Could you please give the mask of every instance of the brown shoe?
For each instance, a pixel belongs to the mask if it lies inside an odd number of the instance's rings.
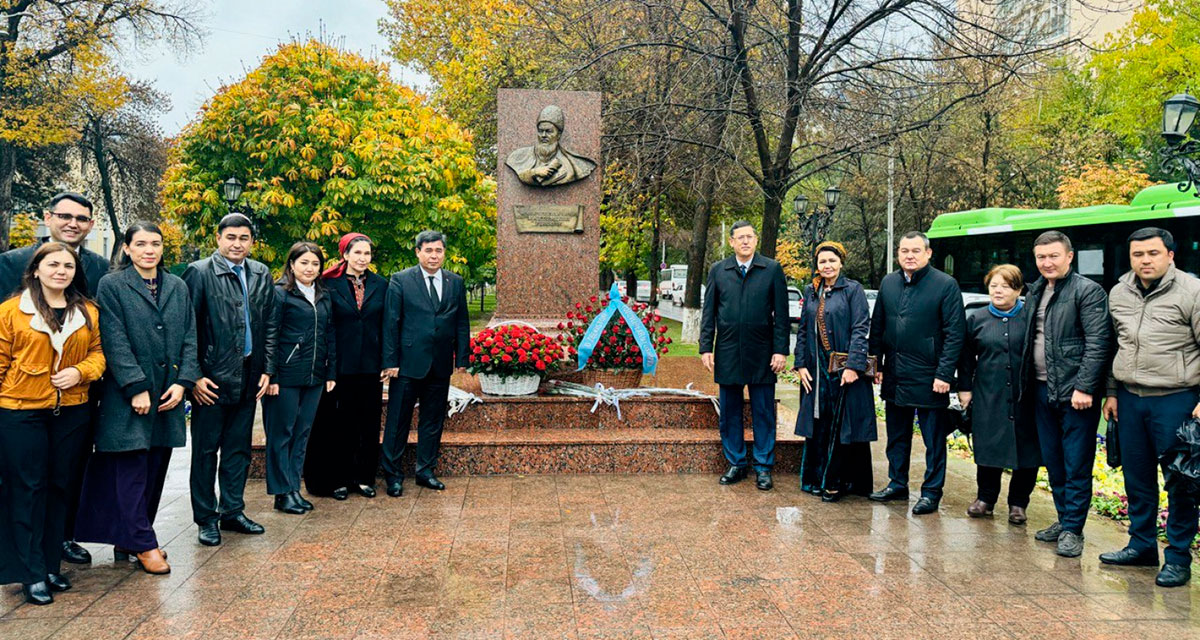
[[[1013,525],[1023,525],[1027,522],[1027,518],[1025,508],[1014,506],[1010,506],[1008,518],[1008,522]]]
[[[152,549],[137,554],[137,558],[143,570],[147,573],[155,575],[162,575],[169,574],[171,570],[160,549]]]
[[[993,505],[990,504],[978,499],[977,499],[967,508],[967,516],[974,518],[989,517],[993,515]]]

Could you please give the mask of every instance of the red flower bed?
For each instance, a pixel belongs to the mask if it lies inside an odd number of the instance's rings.
[[[618,313],[611,318],[602,333],[585,368],[599,370],[642,369],[643,361],[641,351],[622,315]],[[566,313],[568,320],[557,325],[562,332],[557,338],[571,356],[577,356],[577,349],[587,328],[595,317],[600,314],[610,301],[609,294],[591,296],[587,302],[576,303],[575,309]],[[650,335],[657,353],[665,355],[672,340],[666,335],[667,329],[660,315],[647,304],[635,302],[630,303],[627,295],[621,298],[638,316]]]
[[[556,340],[531,328],[519,325],[502,325],[482,330],[471,339],[468,371],[474,374],[485,373],[508,377],[533,374],[541,376],[557,368],[564,358],[564,349]]]

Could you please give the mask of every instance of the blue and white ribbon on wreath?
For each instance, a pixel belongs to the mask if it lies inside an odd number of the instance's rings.
[[[601,335],[614,314],[619,313],[629,327],[643,359],[642,374],[653,375],[656,369],[658,357],[654,340],[640,318],[629,305],[622,301],[617,284],[613,283],[609,292],[610,299],[606,307],[589,324],[577,348],[579,366],[577,371],[582,371],[585,367],[600,339]]]

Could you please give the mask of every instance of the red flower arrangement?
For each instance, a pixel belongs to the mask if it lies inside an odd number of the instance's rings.
[[[484,373],[507,377],[530,375],[542,376],[558,367],[564,358],[564,349],[555,339],[532,328],[519,325],[502,325],[482,330],[471,339],[468,370],[472,374]]]
[[[617,313],[609,320],[585,367],[586,369],[601,370],[641,369],[643,362],[641,352],[628,325],[621,314]],[[592,295],[587,302],[576,303],[574,310],[567,313],[567,321],[559,323],[558,327],[562,332],[557,339],[571,357],[577,357],[577,348],[587,328],[595,317],[600,314],[610,301],[610,295]],[[621,298],[639,317],[649,333],[658,354],[666,354],[672,339],[666,335],[668,329],[660,315],[647,304],[629,301],[628,295]]]

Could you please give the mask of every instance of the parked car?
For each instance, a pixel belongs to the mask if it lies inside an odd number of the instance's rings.
[[[803,295],[800,289],[795,287],[788,287],[788,302],[789,316],[793,332],[798,331],[802,313],[803,299]]]
[[[639,280],[637,283],[637,289],[634,297],[637,301],[646,302],[650,301],[651,283],[647,280]],[[627,295],[627,284],[623,281],[617,281],[618,292],[623,296]]]
[[[869,313],[873,314],[874,307],[877,299],[878,294],[878,290],[870,289],[866,289],[864,290],[868,305]]]

